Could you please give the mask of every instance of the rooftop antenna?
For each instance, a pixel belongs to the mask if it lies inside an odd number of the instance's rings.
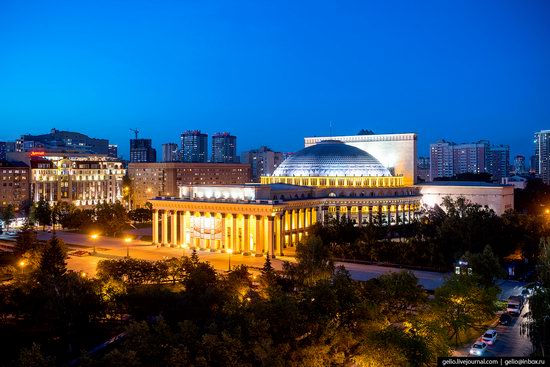
[[[138,139],[139,130],[137,128],[135,129],[131,129],[130,127],[130,130],[134,132],[135,136],[135,139]]]

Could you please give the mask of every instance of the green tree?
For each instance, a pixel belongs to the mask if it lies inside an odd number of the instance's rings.
[[[125,229],[128,224],[128,220],[126,211],[122,205],[119,202],[112,204],[107,203],[99,204],[96,207],[95,213],[96,217],[96,224],[102,232],[106,234],[111,236],[115,236],[120,233]]]
[[[47,242],[47,243],[43,250],[37,272],[38,278],[42,283],[45,286],[51,282],[55,282],[64,276],[67,270],[65,261],[66,257],[66,251],[64,241],[54,236]]]
[[[404,270],[399,272],[390,272],[382,275],[376,279],[377,289],[373,295],[379,305],[382,314],[386,316],[390,322],[401,321],[418,311],[418,308],[426,303],[427,299],[427,293],[418,284],[418,280],[412,272]]]
[[[534,287],[533,295],[530,297],[529,304],[530,312],[526,321],[522,326],[522,331],[528,335],[532,343],[535,356],[547,357],[550,356],[550,259],[550,238],[543,238],[540,242],[540,247],[539,258],[537,267],[538,285]]]
[[[42,199],[36,203],[34,207],[33,214],[34,219],[36,220],[38,224],[42,226],[44,231],[46,226],[52,225],[52,209],[49,203]]]
[[[506,275],[496,255],[494,254],[490,245],[486,245],[482,253],[476,253],[472,254],[468,252],[463,256],[468,262],[474,274],[478,276],[481,285],[488,287],[495,287],[495,280]]]
[[[11,223],[15,218],[15,210],[13,204],[9,204],[1,208],[0,213],[0,217],[4,223],[6,230],[10,230],[9,229]]]
[[[20,229],[17,235],[16,241],[16,245],[14,249],[15,255],[20,256],[24,254],[29,251],[36,251],[39,247],[37,239],[37,235],[33,227],[27,223]]]
[[[445,282],[442,286],[435,291],[435,309],[438,313],[440,323],[447,328],[449,337],[454,339],[456,344],[460,343],[460,334],[471,328],[481,329],[484,322],[493,317],[497,308],[496,304],[498,291],[496,288],[485,288],[479,286],[479,279],[475,276],[453,274]]]
[[[31,347],[22,349],[18,361],[18,366],[23,367],[53,367],[56,365],[54,357],[47,356],[42,352],[41,348],[37,343],[33,343]]]

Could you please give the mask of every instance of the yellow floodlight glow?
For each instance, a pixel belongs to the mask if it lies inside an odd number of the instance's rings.
[[[131,237],[127,237],[123,240],[127,243],[128,243],[132,241],[132,238]]]
[[[229,254],[232,254],[233,253],[233,249],[228,249],[225,251]]]

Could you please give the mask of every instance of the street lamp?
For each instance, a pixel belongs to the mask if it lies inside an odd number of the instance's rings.
[[[127,245],[126,244],[127,249],[127,253],[126,257],[128,258],[130,257],[129,252],[129,244],[132,240],[132,238],[130,237],[126,237],[124,240]]]
[[[98,237],[98,236],[99,235],[95,234],[95,233],[90,236],[93,241],[94,245],[93,246],[93,254],[96,254],[96,250],[95,241],[96,241]]]
[[[228,250],[227,248],[227,253],[229,254],[228,259],[228,271],[231,271],[231,254],[233,253],[233,249],[229,248]]]
[[[20,260],[22,261],[19,261],[18,265],[21,269],[21,273],[24,274],[24,271],[25,267],[27,264],[25,260]]]

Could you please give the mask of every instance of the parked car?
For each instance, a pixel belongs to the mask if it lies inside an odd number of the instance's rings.
[[[508,298],[508,302],[506,311],[512,315],[515,316],[519,316],[523,307],[524,303],[524,297],[520,295],[516,296],[511,296]]]
[[[512,317],[509,313],[505,312],[500,316],[499,321],[499,323],[502,325],[509,325],[512,321],[513,318]]]
[[[479,356],[483,355],[487,348],[487,344],[481,341],[478,341],[474,343],[470,349],[470,354],[474,355]]]
[[[497,337],[497,333],[496,330],[492,329],[489,329],[482,335],[481,340],[485,343],[489,345],[493,345],[496,341]]]
[[[14,231],[7,231],[6,234],[8,236],[16,236],[16,232]]]

